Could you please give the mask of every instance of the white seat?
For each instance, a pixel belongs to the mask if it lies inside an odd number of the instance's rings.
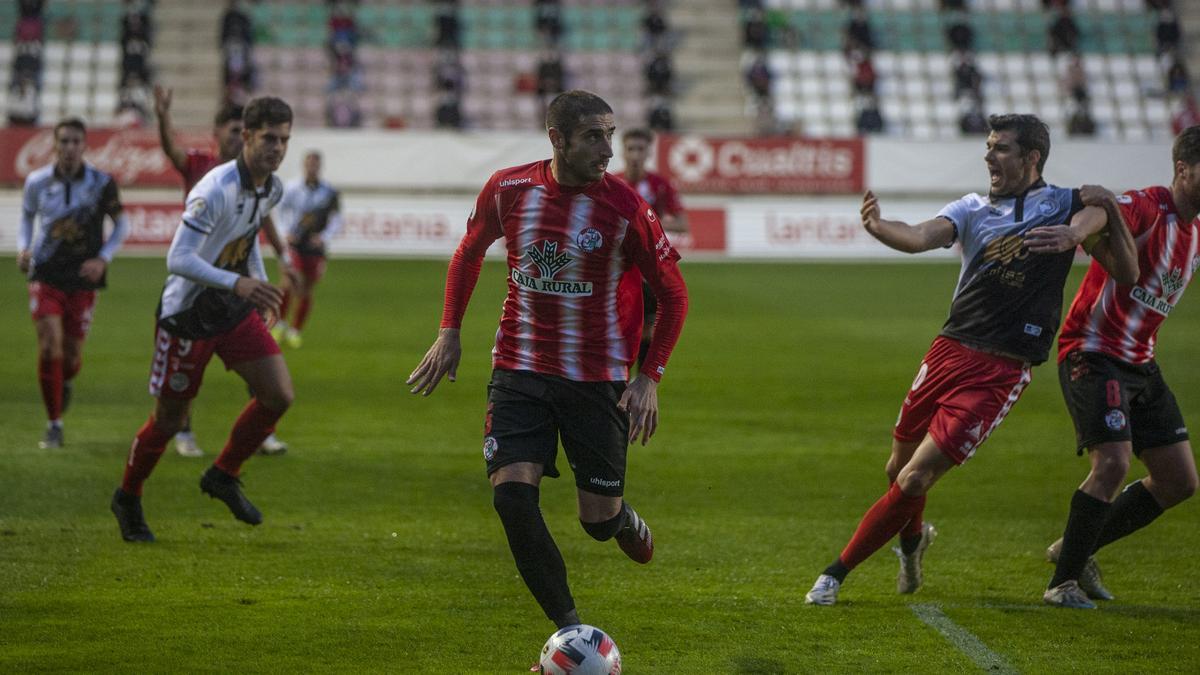
[[[832,119],[829,131],[829,136],[842,138],[856,136],[856,120],[847,118],[849,119]]]
[[[96,46],[95,57],[98,64],[116,65],[120,59],[120,50],[119,45],[112,43],[101,43]]]
[[[872,57],[873,66],[878,74],[882,76],[885,75],[891,76],[899,71],[898,61],[895,53],[888,51],[877,51]]]
[[[822,71],[820,55],[818,52],[806,51],[802,51],[796,53],[795,60],[795,67],[797,72],[803,75],[815,75]]]
[[[809,99],[801,101],[799,107],[803,115],[804,119],[808,120],[827,117],[827,107],[822,99]]]
[[[802,120],[803,122],[803,129],[807,135],[815,137],[826,137],[830,135],[831,129],[831,125],[828,120],[820,119],[810,119],[806,118]]]
[[[90,87],[93,81],[92,74],[89,68],[78,66],[70,69],[67,74],[67,86],[71,89],[85,89]]]
[[[1116,111],[1110,100],[1094,100],[1092,107],[1093,117],[1098,121],[1102,121],[1110,124],[1116,117]]]
[[[43,61],[47,64],[57,64],[61,65],[65,62],[68,48],[67,42],[49,41],[43,45]]]
[[[1149,99],[1145,101],[1147,121],[1153,126],[1165,125],[1169,125],[1171,117],[1166,104],[1162,99]]]
[[[1032,75],[1036,78],[1051,78],[1055,77],[1055,72],[1054,65],[1048,53],[1037,53],[1030,56],[1029,60],[1029,64]]]
[[[1116,98],[1136,104],[1142,93],[1137,83],[1130,79],[1123,79],[1115,82],[1113,88]]]
[[[1028,78],[1009,78],[1006,84],[1007,91],[1011,97],[1018,99],[1028,99],[1033,97],[1034,90],[1033,85]]]
[[[1123,127],[1123,136],[1125,141],[1144,141],[1150,139],[1150,133],[1144,124],[1131,124]]]
[[[1104,77],[1108,68],[1102,55],[1089,54],[1085,54],[1082,58],[1082,62],[1085,72],[1089,79],[1094,78]]]

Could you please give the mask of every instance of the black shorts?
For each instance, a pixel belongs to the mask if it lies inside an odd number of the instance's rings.
[[[1059,378],[1066,404],[1075,424],[1078,454],[1098,443],[1130,441],[1137,455],[1144,449],[1164,446],[1188,440],[1188,433],[1176,399],[1164,380],[1156,363],[1132,364],[1101,353],[1074,351],[1059,364]]]
[[[602,382],[578,382],[559,377],[529,372],[496,369],[488,386],[488,405],[485,423],[483,450],[489,476],[501,467],[518,462],[541,463],[544,467],[544,475],[555,479],[560,475],[555,464],[559,438],[576,479],[576,485],[581,490],[608,496],[622,496],[624,488],[629,426],[628,414],[616,407],[627,385],[624,381]]]

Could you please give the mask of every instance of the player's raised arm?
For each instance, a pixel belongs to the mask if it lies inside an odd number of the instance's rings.
[[[163,150],[177,170],[182,173],[186,170],[187,158],[185,151],[175,144],[173,136],[174,131],[170,115],[170,111],[172,95],[172,90],[161,86],[154,86],[154,107],[158,123],[158,128],[160,143]]]
[[[1136,245],[1116,198],[1112,192],[1101,186],[1085,185],[1080,190],[1080,198],[1085,205],[1103,208],[1107,216],[1106,236],[1100,238],[1089,252],[1109,273],[1118,283],[1128,285],[1136,283],[1140,275]]]
[[[861,212],[863,228],[881,242],[891,248],[908,253],[918,253],[948,246],[954,241],[956,234],[955,225],[946,217],[938,217],[913,225],[900,221],[882,219],[877,197],[870,190],[864,194]]]

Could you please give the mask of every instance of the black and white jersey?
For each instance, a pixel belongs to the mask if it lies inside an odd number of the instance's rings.
[[[324,252],[324,245],[341,227],[340,194],[328,183],[322,180],[312,185],[302,178],[289,183],[285,188],[284,196],[279,206],[280,222],[285,234],[299,252],[306,254],[319,254]]]

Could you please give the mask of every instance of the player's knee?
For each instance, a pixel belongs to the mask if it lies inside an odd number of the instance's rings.
[[[913,496],[919,496],[925,494],[930,490],[937,479],[937,475],[934,471],[920,468],[914,468],[900,473],[896,478],[895,482],[906,495]]]
[[[39,359],[49,361],[62,360],[64,356],[64,352],[61,344],[56,341],[50,340],[39,341],[38,350]]]
[[[1095,479],[1106,487],[1110,488],[1114,492],[1120,488],[1130,468],[1130,458],[1127,453],[1107,452],[1093,457],[1093,474]]]
[[[288,385],[269,392],[257,392],[256,397],[260,404],[276,412],[281,413],[285,412],[291,406],[294,401],[294,389]]]
[[[614,537],[624,524],[625,515],[623,510],[618,512],[616,516],[601,522],[592,522],[580,521],[583,528],[587,534],[598,541],[606,541]]]
[[[1200,480],[1195,472],[1190,472],[1174,476],[1169,484],[1169,488],[1172,506],[1182,502],[1192,497],[1196,491]]]
[[[523,518],[538,510],[539,490],[538,486],[512,481],[497,484],[494,488],[493,505],[497,513],[503,521]]]
[[[169,413],[155,415],[154,425],[156,431],[165,436],[173,436],[183,428],[186,415],[176,415]]]

